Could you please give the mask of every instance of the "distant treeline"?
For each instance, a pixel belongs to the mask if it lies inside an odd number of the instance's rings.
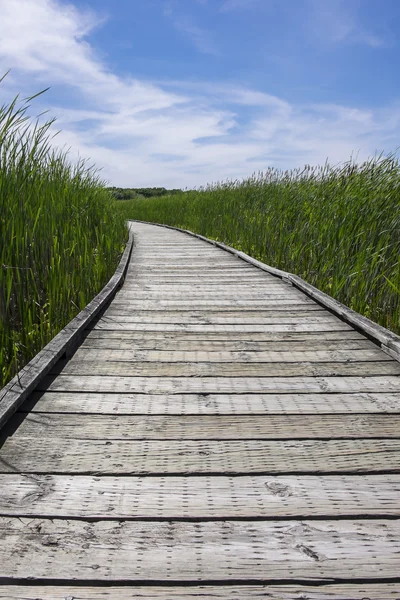
[[[165,195],[182,193],[182,189],[173,189],[169,190],[163,187],[139,188],[129,188],[109,187],[109,189],[113,195],[117,200],[126,200],[138,198],[144,198],[165,196]]]

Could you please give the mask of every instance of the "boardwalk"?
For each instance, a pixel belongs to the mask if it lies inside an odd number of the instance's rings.
[[[135,246],[125,284],[70,361],[60,361],[4,429],[0,456],[0,600],[45,600],[222,599],[399,600],[400,594],[400,365],[371,341],[288,284],[204,242],[176,231],[135,223]]]

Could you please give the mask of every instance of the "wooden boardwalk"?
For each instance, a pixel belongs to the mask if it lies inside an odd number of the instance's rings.
[[[0,600],[190,599],[349,600],[399,600],[400,591],[400,365],[374,343],[290,285],[202,241],[173,230],[134,223],[135,246],[125,284],[70,361],[60,361],[2,431],[0,457]]]

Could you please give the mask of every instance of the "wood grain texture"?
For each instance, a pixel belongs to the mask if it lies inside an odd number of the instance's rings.
[[[95,373],[99,376],[122,378],[131,377],[139,378],[168,377],[196,377],[213,378],[224,377],[228,378],[238,376],[243,378],[252,377],[304,377],[311,376],[315,377],[366,376],[400,375],[400,364],[389,357],[382,361],[364,362],[343,362],[339,361],[331,362],[281,362],[261,363],[239,362],[235,363],[223,362],[130,362],[118,361],[100,361],[80,360],[78,357],[67,362],[61,361],[51,369],[50,374],[76,375],[89,376]]]
[[[164,416],[138,416],[83,414],[27,414],[20,413],[10,422],[10,426],[19,427],[16,436],[45,438],[94,439],[102,440],[135,439],[193,439],[309,439],[360,438],[400,438],[400,414],[346,415],[248,415],[204,415],[186,416],[182,415]]]
[[[36,392],[20,409],[25,411],[55,413],[83,413],[133,415],[192,415],[235,415],[252,414],[256,415],[277,414],[285,415],[318,414],[364,414],[381,412],[393,414],[400,413],[400,400],[399,393],[362,392],[350,393],[325,393],[281,394],[243,393],[221,394],[215,393],[181,394],[148,394],[85,392],[59,392]]]
[[[141,340],[142,341],[151,340],[182,341],[186,342],[197,341],[228,341],[234,343],[245,341],[252,342],[276,342],[305,341],[310,343],[313,341],[321,342],[326,341],[366,340],[366,338],[354,330],[314,332],[310,331],[293,332],[287,331],[273,332],[230,332],[230,330],[214,332],[193,332],[181,331],[163,332],[162,330],[156,331],[138,331],[140,332],[121,330],[117,331],[92,329],[87,330],[90,339],[102,339],[106,338],[109,340],[117,339],[123,341]]]
[[[290,305],[286,310],[276,307],[272,310],[248,310],[243,307],[239,310],[221,311],[204,310],[178,311],[180,310],[138,311],[129,308],[112,307],[105,312],[104,319],[111,318],[114,320],[122,322],[132,322],[139,321],[145,323],[178,323],[223,324],[232,323],[236,324],[243,323],[262,323],[277,322],[277,320],[284,322],[299,318],[306,319],[311,322],[320,321],[322,317],[326,317],[325,311],[316,305],[311,308],[307,304],[303,305]]]
[[[163,600],[190,599],[213,600],[217,599],[228,600],[247,600],[264,598],[270,600],[399,600],[399,583],[380,583],[378,584],[368,584],[320,585],[316,586],[300,585],[293,586],[271,585],[212,586],[208,585],[178,586],[140,586],[82,587],[78,587],[72,584],[65,586],[0,586],[0,600],[7,600]]]
[[[330,374],[323,377],[311,376],[303,377],[280,377],[276,376],[262,377],[175,377],[158,376],[150,377],[123,376],[113,377],[89,375],[59,375],[55,378],[47,376],[38,387],[39,390],[48,391],[104,392],[119,393],[164,394],[207,394],[274,393],[352,393],[356,392],[369,393],[383,392],[400,393],[400,377],[388,375],[370,376],[339,376],[333,368]]]
[[[233,521],[189,523],[172,521],[162,522],[107,521],[93,522],[2,517],[0,521],[0,577],[14,578],[67,579],[110,581],[181,581],[218,580],[222,582],[248,580],[250,572],[253,580],[266,581],[296,579],[322,581],[349,578],[397,578],[400,566],[400,522],[380,520],[360,521],[327,521],[237,522]]]
[[[296,441],[243,440],[229,441],[203,440],[194,441],[190,440],[131,440],[92,440],[27,437],[15,435],[6,441],[0,451],[0,472],[83,474],[114,474],[118,475],[141,474],[265,474],[302,473],[306,474],[327,473],[400,473],[400,440],[354,439],[350,440]]]
[[[230,477],[226,476],[116,477],[9,474],[0,474],[0,516],[38,516],[50,518],[135,519],[219,519],[236,518],[261,519],[327,517],[331,518],[369,516],[398,516],[398,502],[400,494],[400,475],[334,476],[244,476]]]
[[[130,339],[126,338],[122,339],[103,337],[95,337],[90,334],[81,345],[80,349],[118,350],[122,353],[127,350],[134,356],[141,356],[143,360],[150,360],[156,356],[152,352],[167,353],[173,358],[179,352],[207,352],[214,358],[217,354],[223,358],[225,353],[232,353],[234,358],[236,353],[247,352],[249,357],[252,353],[269,352],[329,352],[333,351],[344,352],[364,350],[375,351],[380,350],[377,346],[368,340],[351,339],[339,340],[300,340],[274,341],[273,346],[269,341],[233,340],[186,340],[182,337],[171,340],[169,337],[159,338]]]
[[[73,361],[110,362],[127,362],[134,363],[141,362],[158,363],[162,362],[169,363],[179,362],[184,363],[263,363],[346,362],[380,362],[391,361],[390,357],[386,355],[378,348],[359,349],[353,348],[346,350],[339,349],[331,350],[310,350],[298,351],[294,350],[280,351],[255,351],[247,350],[235,351],[222,349],[211,351],[202,350],[192,351],[164,350],[138,350],[116,349],[109,348],[105,349],[89,348],[85,346],[80,348],[73,357]]]
[[[317,332],[332,331],[348,331],[350,326],[335,318],[325,317],[320,320],[308,319],[302,319],[299,315],[298,319],[289,320],[286,322],[278,321],[267,324],[231,324],[209,325],[204,324],[162,323],[123,322],[123,321],[110,318],[102,318],[94,325],[94,329],[118,330],[133,331],[143,331],[148,332],[153,331],[172,332],[185,331],[189,333],[197,333],[202,335],[208,333],[235,333],[237,332],[250,334],[257,333],[288,332],[302,332],[313,331]]]
[[[214,312],[224,312],[242,308],[251,311],[261,310],[270,312],[275,310],[278,306],[280,310],[293,310],[294,308],[303,307],[309,309],[313,306],[320,306],[305,298],[297,297],[293,298],[283,297],[279,299],[272,298],[254,299],[243,299],[238,296],[231,297],[224,300],[202,299],[188,299],[182,298],[170,299],[166,297],[154,299],[149,298],[141,300],[131,299],[124,299],[122,295],[118,295],[112,305],[112,307],[124,309],[129,309],[132,311],[160,311],[163,307],[167,310],[185,311],[210,310]]]

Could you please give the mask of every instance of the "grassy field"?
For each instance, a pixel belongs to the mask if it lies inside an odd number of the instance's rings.
[[[69,321],[84,307],[105,284],[114,272],[127,238],[123,215],[116,214],[113,199],[93,170],[83,163],[71,167],[65,154],[51,150],[50,122],[41,125],[27,116],[29,101],[21,102],[17,99],[0,108],[0,381],[0,388]]]
[[[353,309],[396,332],[400,333],[400,165],[393,156],[376,158],[359,166],[352,162],[339,166],[307,167],[303,169],[283,172],[271,169],[246,180],[216,184],[182,194],[157,198],[120,201],[118,205],[121,215],[128,218],[168,224],[185,228],[229,244],[275,267],[295,273]]]

